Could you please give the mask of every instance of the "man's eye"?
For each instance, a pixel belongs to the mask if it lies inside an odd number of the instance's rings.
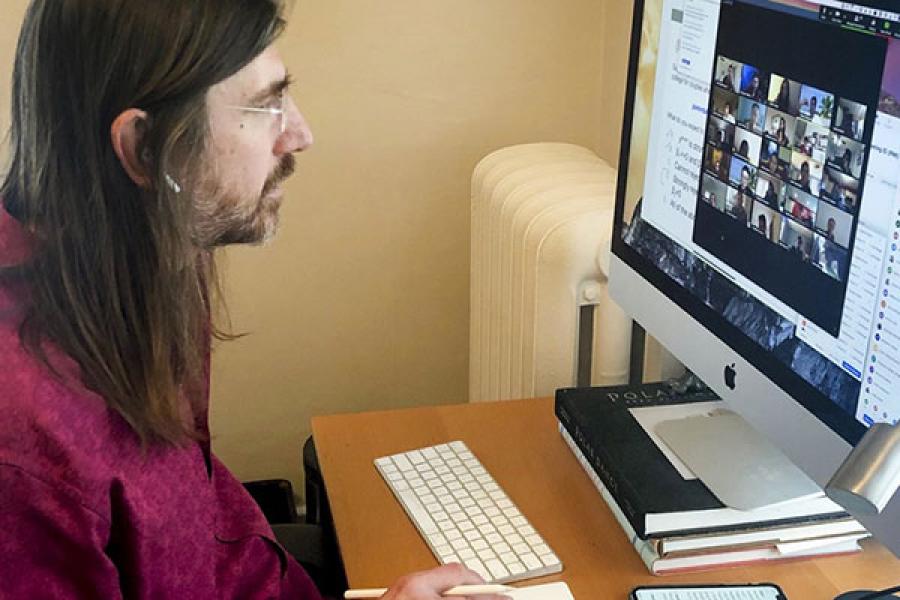
[[[254,107],[256,108],[266,110],[275,109],[279,109],[282,104],[281,95],[273,97],[258,105]]]

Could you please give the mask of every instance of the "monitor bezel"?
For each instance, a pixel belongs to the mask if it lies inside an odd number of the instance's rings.
[[[851,445],[855,445],[867,430],[865,426],[783,363],[761,348],[740,330],[686,289],[680,286],[665,273],[626,243],[623,238],[625,200],[628,168],[631,151],[631,142],[644,8],[645,0],[635,0],[633,13],[619,165],[620,176],[617,183],[612,242],[612,252],[629,267],[682,309],[698,323],[736,352],[763,376],[787,394],[813,416]],[[859,3],[875,8],[888,8],[876,2]]]

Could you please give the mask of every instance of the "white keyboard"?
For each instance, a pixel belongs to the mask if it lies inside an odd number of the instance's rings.
[[[458,562],[477,572],[487,581],[507,583],[562,571],[561,561],[497,484],[462,441],[448,443],[375,459],[375,465],[441,564]]]

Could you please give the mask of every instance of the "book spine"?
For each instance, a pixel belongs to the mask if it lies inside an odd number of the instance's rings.
[[[591,468],[599,477],[603,484],[627,518],[633,530],[639,538],[646,539],[645,520],[643,512],[637,509],[638,504],[637,499],[630,497],[629,488],[622,483],[622,478],[609,466],[610,462],[605,457],[598,445],[589,442],[586,435],[577,422],[571,415],[564,402],[557,399],[555,403],[555,412],[560,424],[572,438]]]
[[[583,454],[574,440],[560,422],[559,429],[561,435],[575,457],[606,503],[628,539],[650,572],[654,574],[654,563],[660,557],[655,550],[655,543],[640,538],[609,491],[604,485]]]

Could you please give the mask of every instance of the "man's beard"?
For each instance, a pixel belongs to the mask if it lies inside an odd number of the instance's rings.
[[[295,169],[295,160],[292,154],[287,154],[276,167],[267,179],[259,196],[251,199],[243,198],[221,190],[218,186],[210,185],[210,191],[203,190],[199,192],[196,203],[194,234],[196,242],[201,247],[210,248],[232,244],[264,244],[270,242],[277,230],[278,222],[278,212],[282,198],[270,195],[280,184],[292,175]]]

